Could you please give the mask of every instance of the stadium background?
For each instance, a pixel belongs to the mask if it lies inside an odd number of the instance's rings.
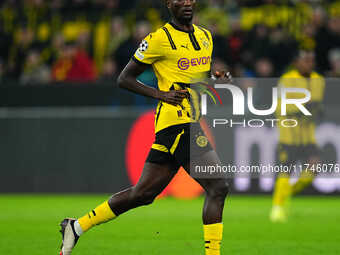
[[[117,76],[144,36],[163,24],[168,15],[162,1],[76,0],[70,1],[55,0],[51,1],[34,0],[22,1],[8,0],[2,2],[0,14],[0,116],[2,139],[0,147],[4,175],[0,182],[0,192],[115,192],[136,182],[152,138],[152,110],[155,104],[153,100],[122,91],[115,86]],[[317,70],[327,77],[340,77],[340,1],[234,1],[212,0],[199,2],[198,14],[195,19],[213,32],[215,68],[228,68],[235,77],[262,78],[277,77],[290,67],[292,59],[298,49],[315,50]],[[236,148],[239,141],[235,140],[234,129],[228,133],[231,143],[228,161],[235,162],[236,158],[249,153],[253,164],[261,163],[261,143],[250,138],[244,148],[258,147],[260,151]],[[333,125],[333,134],[338,135],[337,96],[340,92],[335,84],[326,88],[326,103],[329,114],[323,125]],[[181,174],[165,193],[181,197],[193,197],[202,192],[196,185],[186,186],[187,177]],[[330,178],[322,184],[316,184],[304,192],[333,194],[340,191],[339,180]],[[269,185],[261,186],[261,181],[253,180],[245,186],[234,187],[234,192],[271,192],[273,181],[272,177]],[[331,138],[324,143],[325,155],[331,155],[327,162],[332,163],[339,162],[340,143]],[[145,83],[155,87],[157,82],[151,69],[138,77]],[[260,93],[262,88],[256,85],[260,103],[268,100],[266,93]],[[134,127],[138,118],[145,122],[141,123]],[[91,174],[96,171],[96,178]]]
[[[40,0],[22,1],[7,0],[2,2],[0,16],[0,107],[0,127],[3,138],[0,147],[4,175],[1,179],[0,190],[4,192],[113,192],[128,186],[136,181],[147,153],[148,146],[152,141],[152,116],[150,112],[156,101],[119,90],[115,85],[117,76],[144,36],[163,24],[169,17],[162,1],[136,1],[102,0],[44,1]],[[234,1],[212,0],[200,1],[195,22],[202,24],[213,32],[215,68],[228,68],[235,77],[262,78],[277,77],[291,67],[292,58],[298,49],[307,49],[316,51],[316,69],[327,77],[340,77],[340,1]],[[238,143],[234,137],[234,130],[229,130],[231,163],[249,154],[253,164],[261,162],[261,143],[250,138],[245,148],[258,147],[260,153],[254,149],[248,151],[236,147]],[[333,126],[337,136],[337,104],[338,86],[334,85],[326,88],[326,104],[329,115],[323,124]],[[188,191],[186,176],[175,179],[176,186],[165,192],[180,197],[192,197],[202,192],[195,185]],[[336,179],[328,179],[322,184],[309,188],[306,193],[338,193],[340,185]],[[244,187],[235,187],[234,192],[270,192],[273,184],[273,177],[269,185],[261,187],[261,181],[253,180]],[[325,155],[331,155],[327,163],[339,162],[340,144],[331,138],[324,143]],[[157,82],[151,69],[138,77],[145,83],[155,87]],[[147,119],[144,124],[134,129],[137,118]],[[267,93],[258,93],[260,102],[268,101]],[[129,137],[134,136],[133,150],[128,149]],[[263,91],[259,85],[254,90]],[[62,186],[57,183],[67,179]],[[97,176],[93,178],[93,170]]]
[[[10,255],[32,254],[37,255],[58,254],[60,242],[58,223],[65,217],[79,217],[112,194],[136,182],[153,135],[152,110],[156,102],[116,88],[116,77],[145,35],[165,22],[168,16],[162,0],[48,0],[2,0],[0,4],[0,187],[0,253]],[[253,85],[261,103],[269,98],[259,85],[254,85],[252,78],[277,77],[290,67],[292,58],[298,48],[315,50],[317,60],[317,70],[329,78],[325,96],[326,117],[317,128],[326,162],[337,163],[340,159],[339,102],[340,50],[340,1],[256,0],[199,0],[199,11],[195,20],[213,32],[215,44],[215,68],[228,68],[235,77],[248,77],[245,88]],[[339,205],[340,179],[331,178],[319,179],[300,196],[292,199],[289,220],[286,224],[272,224],[269,219],[273,178],[263,180],[243,178],[237,181],[231,180],[231,194],[227,200],[224,215],[224,238],[221,254],[296,255],[324,254],[331,255],[340,254],[339,241]],[[112,222],[101,226],[83,236],[74,253],[83,255],[104,254],[151,254],[156,255],[189,254],[203,254],[201,211],[203,200],[200,189],[181,171],[161,196],[172,196],[160,199],[152,205],[131,211]],[[266,142],[275,142],[272,130],[228,129],[226,136],[230,143],[230,151],[226,152],[230,162],[247,159],[253,164],[260,163],[267,149]],[[157,82],[149,69],[139,79],[154,87]],[[171,197],[196,199],[175,199]]]

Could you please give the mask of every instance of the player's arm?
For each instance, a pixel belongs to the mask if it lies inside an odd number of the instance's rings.
[[[287,73],[282,75],[278,83],[278,88],[280,92],[281,89],[288,88],[286,89],[293,88],[297,88],[301,87],[301,83],[302,79],[294,76],[294,73],[289,72]],[[292,118],[299,118],[304,116],[302,112],[293,104],[287,104],[286,107],[286,113],[287,117]],[[288,92],[286,96],[288,98],[292,99],[296,99],[301,97],[301,94],[298,92]],[[277,116],[281,116],[281,101],[282,103],[281,97],[281,93],[279,93],[278,103],[279,107],[277,107],[276,112]]]
[[[137,77],[141,74],[147,69],[149,65],[144,64],[140,63],[140,64],[132,60],[131,59],[119,76],[117,82],[119,87],[130,91],[137,94],[156,99],[163,101],[170,104],[175,105],[181,104],[183,99],[186,97],[188,92],[185,90],[168,91],[170,92],[161,91],[157,89],[146,85],[138,81]]]
[[[322,102],[324,95],[325,82],[322,76],[318,77],[320,78],[314,78],[312,83],[311,96],[311,101],[309,102],[305,105],[308,110],[312,113],[313,119],[318,121],[322,120],[325,116],[325,112],[324,107]]]

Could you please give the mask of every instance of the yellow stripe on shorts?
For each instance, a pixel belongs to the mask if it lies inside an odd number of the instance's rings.
[[[153,149],[164,152],[168,153],[169,151],[164,145],[158,144],[152,144],[152,149]]]
[[[177,135],[175,141],[171,147],[170,149],[170,153],[173,154],[174,154],[175,151],[179,143],[181,135],[184,134],[184,128],[181,133]]]

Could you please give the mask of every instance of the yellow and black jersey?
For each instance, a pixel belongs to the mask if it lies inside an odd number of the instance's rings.
[[[277,117],[280,121],[279,123],[284,119],[295,119],[298,124],[296,127],[285,127],[279,124],[279,141],[282,144],[300,146],[311,144],[316,144],[315,133],[315,116],[304,116],[296,106],[288,104],[286,110],[287,108],[287,116],[281,116],[281,107],[277,107]],[[306,104],[312,105],[316,105],[321,104],[323,99],[325,86],[325,82],[322,76],[315,72],[312,72],[309,78],[306,78],[300,74],[297,70],[291,70],[283,75],[280,79],[279,83],[279,87],[294,88],[303,88],[309,90],[311,94],[311,100]],[[291,98],[291,99],[304,97],[304,95],[297,93],[288,93],[287,98]],[[279,100],[279,106],[281,106],[281,100]]]
[[[138,63],[147,64],[152,65],[153,69],[158,80],[158,88],[163,91],[178,90],[187,88],[190,94],[198,96],[191,89],[186,86],[203,80],[207,77],[210,70],[213,46],[212,37],[209,31],[201,27],[193,25],[193,32],[187,32],[182,30],[172,23],[168,23],[154,32],[149,34],[141,43],[134,55],[133,60]],[[199,116],[193,106],[191,100],[184,99],[182,105],[175,106],[162,102],[158,103],[155,119],[155,133],[170,126],[197,121]]]

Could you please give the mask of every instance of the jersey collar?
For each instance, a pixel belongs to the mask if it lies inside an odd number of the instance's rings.
[[[195,29],[193,24],[193,30],[189,31],[187,31],[182,29],[171,21],[169,23],[173,28],[182,32],[189,33],[194,33]]]

